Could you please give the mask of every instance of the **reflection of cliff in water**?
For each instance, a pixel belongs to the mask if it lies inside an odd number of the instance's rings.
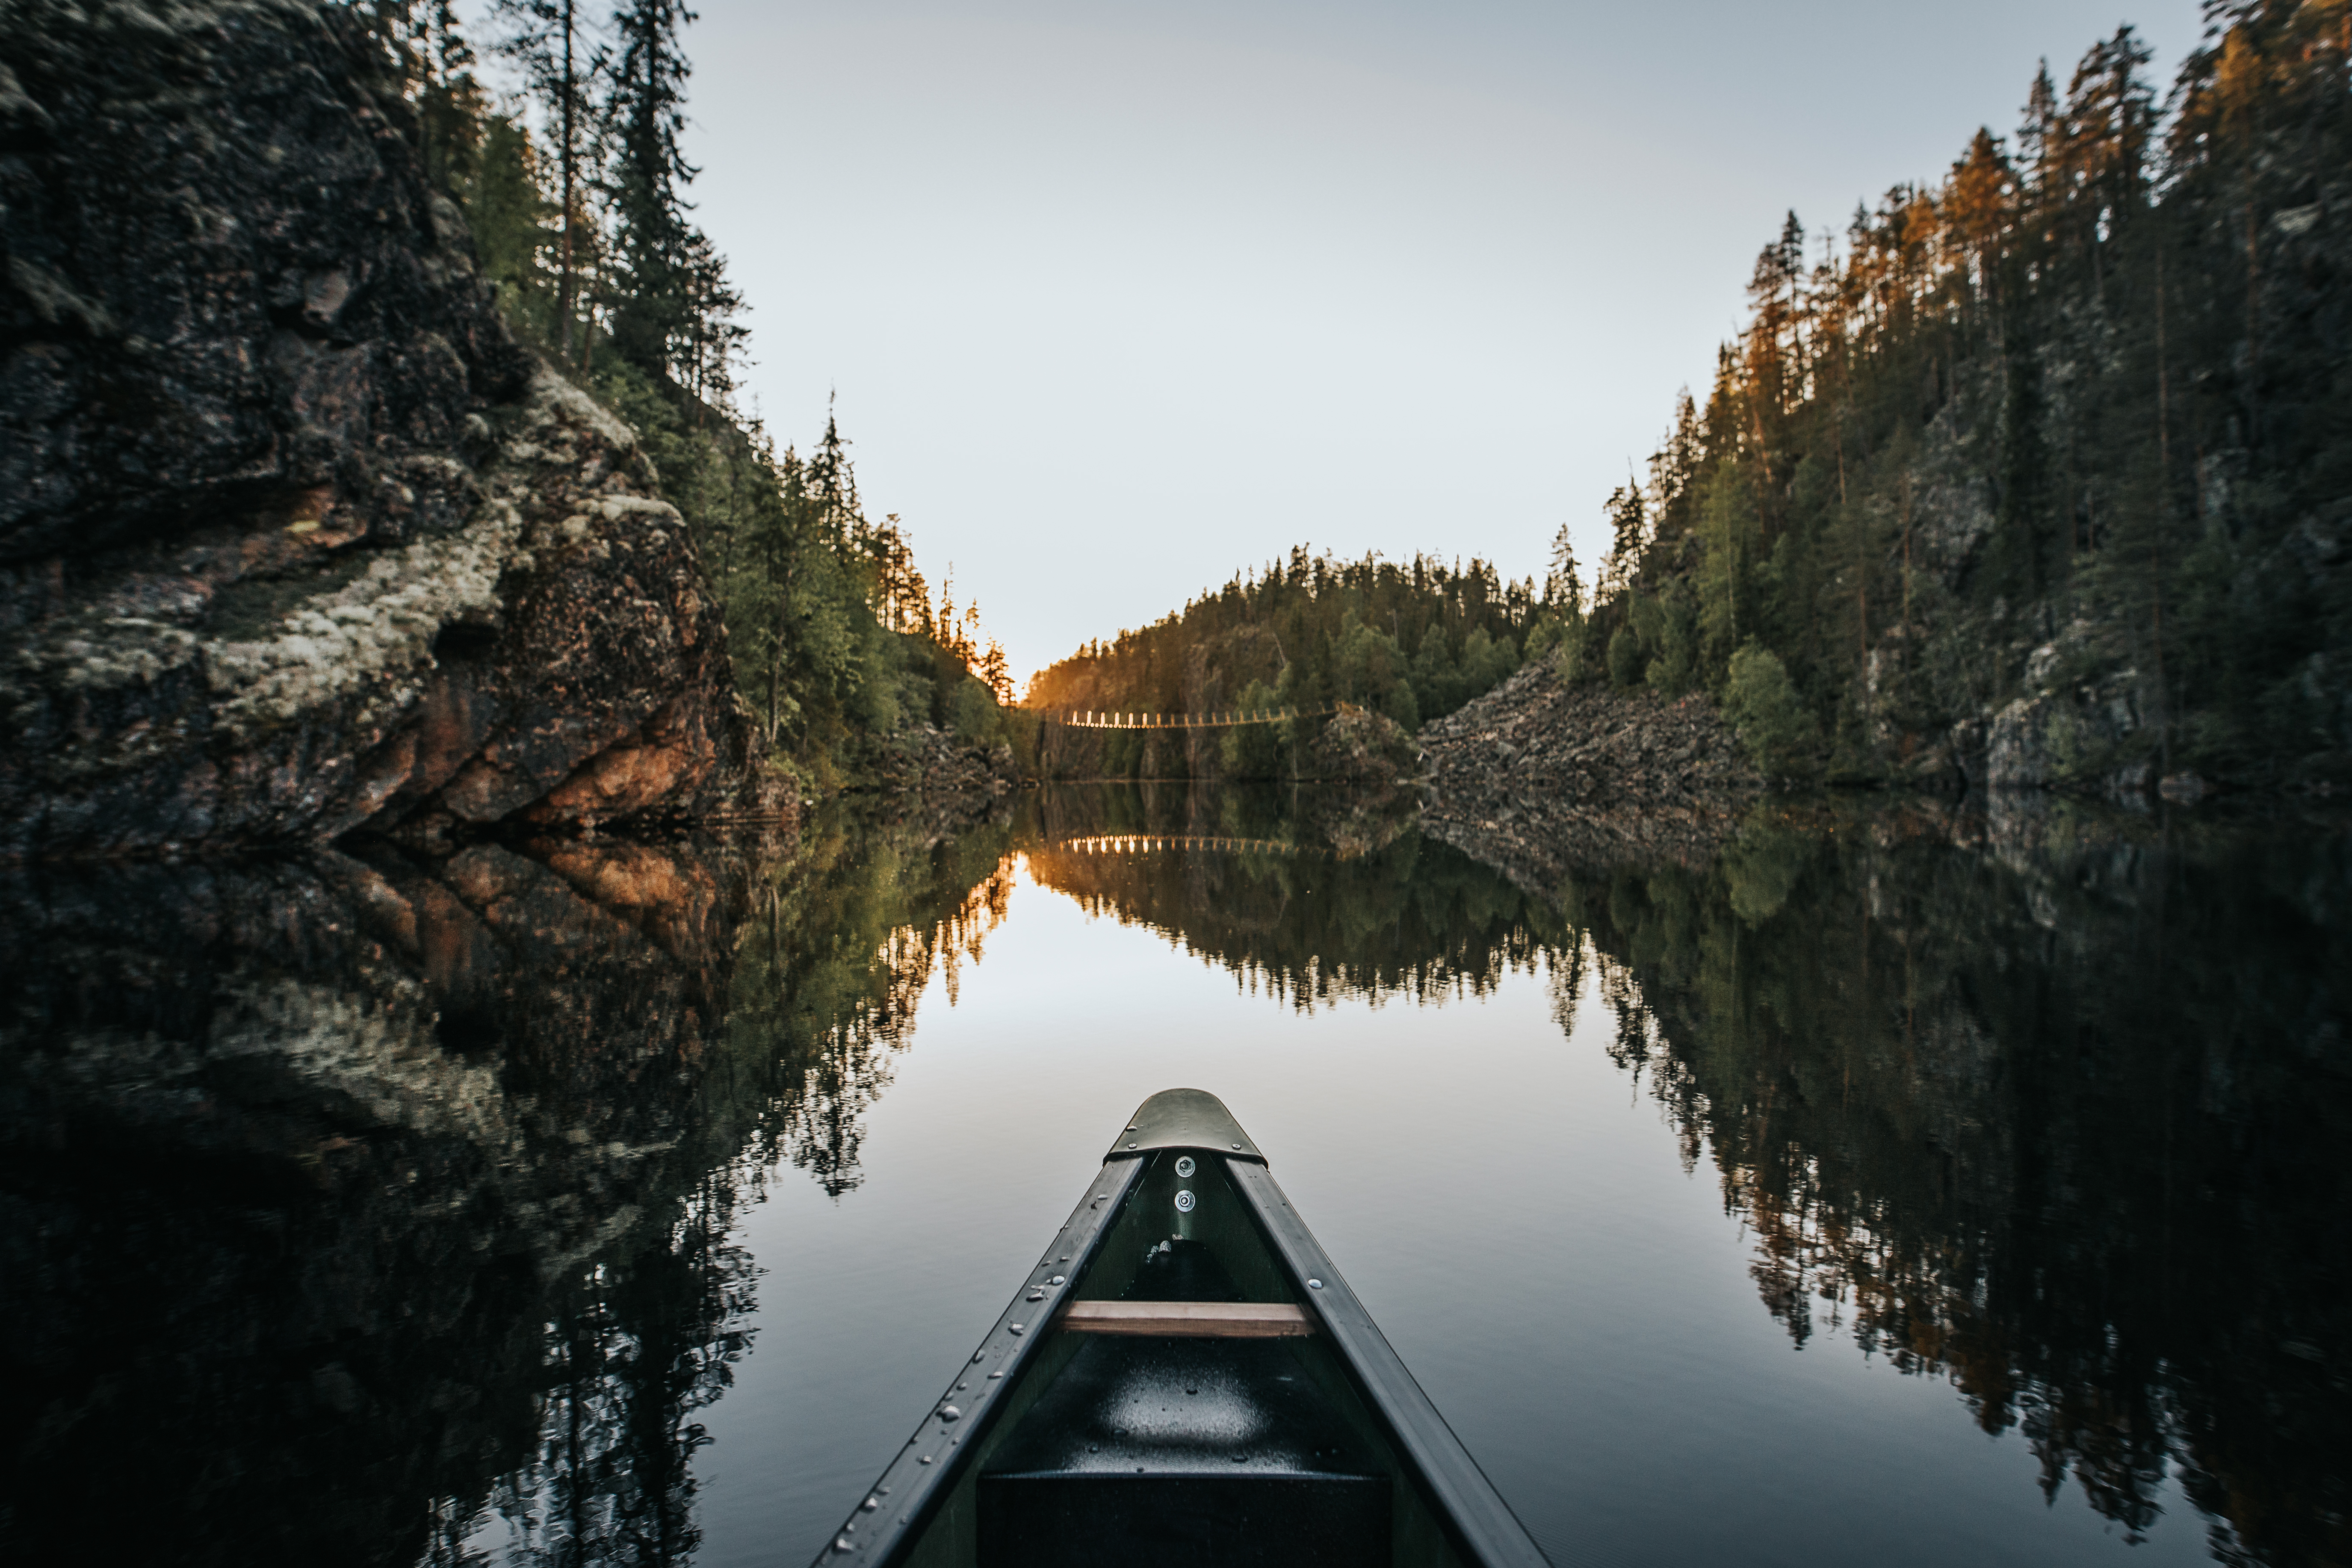
[[[582,843],[476,847],[432,866],[330,855],[236,866],[26,873],[0,884],[0,954],[14,994],[0,1037],[0,1311],[8,1326],[0,1542],[26,1562],[80,1553],[96,1520],[122,1554],[193,1563],[460,1561],[488,1503],[520,1556],[553,1562],[677,1562],[692,1550],[696,1412],[727,1385],[752,1297],[748,1262],[726,1244],[735,1214],[777,1163],[796,1164],[836,1194],[856,1184],[858,1114],[885,1083],[926,976],[975,944],[1002,907],[1001,827],[953,839],[820,822],[786,858]]]
[[[2058,819],[1987,844],[1978,824],[1895,814],[1840,822],[1757,819],[1712,866],[1621,869],[1566,885],[1563,910],[1600,956],[1622,1064],[1643,1075],[1757,1237],[1754,1273],[1767,1306],[1801,1344],[1826,1322],[1908,1372],[1949,1377],[1989,1432],[2018,1427],[2038,1456],[2053,1497],[2071,1474],[2099,1511],[2135,1532],[2150,1527],[2168,1468],[2208,1516],[2223,1560],[2311,1564],[2352,1560],[2351,1225],[2352,1186],[2341,1153],[2352,1138],[2352,1044],[2346,1039],[2352,852],[2344,837],[2251,830],[2187,838]]]
[[[1160,931],[1197,955],[1307,1012],[1344,994],[1434,1002],[1454,994],[1486,995],[1512,970],[1529,967],[1560,927],[1556,913],[1481,864],[1418,833],[1404,812],[1367,809],[1361,796],[1283,788],[1202,790],[1146,785],[1045,792],[1035,839],[1024,841],[1032,875],[1095,912]],[[1171,836],[1175,847],[1121,847],[1119,835]]]

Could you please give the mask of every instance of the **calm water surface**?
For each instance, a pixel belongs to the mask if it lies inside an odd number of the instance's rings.
[[[1223,1096],[1412,1370],[1557,1563],[2344,1563],[2352,1560],[2352,1042],[2347,1039],[2352,841],[2336,821],[1780,805],[1642,851],[1620,825],[1495,867],[1357,801],[1111,788],[1029,795],[962,830],[830,814],[789,846],[487,845],[436,865],[369,853],[218,867],[28,875],[0,884],[0,1319],[8,1355],[0,1550],[27,1563],[113,1548],[154,1562],[801,1564],[814,1554],[1016,1286],[1138,1101],[1179,1084]]]

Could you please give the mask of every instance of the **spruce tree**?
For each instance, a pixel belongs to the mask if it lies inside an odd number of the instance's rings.
[[[680,30],[696,16],[678,0],[624,0],[612,16],[612,42],[604,60],[609,88],[602,119],[611,150],[605,179],[615,226],[614,247],[616,269],[610,303],[614,347],[630,364],[655,380],[668,378],[680,347],[691,335],[690,260],[696,239],[683,192],[698,172],[685,159],[679,143],[685,124],[685,89],[691,68],[681,47]]]
[[[592,46],[584,32],[577,0],[494,0],[493,14],[505,29],[498,47],[522,69],[528,88],[542,100],[555,150],[562,227],[557,268],[557,346],[566,362],[573,361],[584,176],[583,152],[587,126],[587,106]]]

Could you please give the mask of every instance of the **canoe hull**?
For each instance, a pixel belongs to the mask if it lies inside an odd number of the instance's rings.
[[[870,1562],[910,1568],[1049,1568],[1055,1564],[1329,1564],[1333,1568],[1548,1568],[1544,1557],[1419,1387],[1265,1169],[1263,1156],[1213,1095],[1176,1089],[1145,1102],[1026,1285],[819,1562],[841,1568]]]

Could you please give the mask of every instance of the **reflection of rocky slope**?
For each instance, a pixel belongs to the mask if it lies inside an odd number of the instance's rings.
[[[709,1157],[694,1140],[696,1072],[724,1005],[728,963],[710,929],[741,882],[688,863],[605,863],[571,848],[551,867],[482,847],[433,876],[339,858],[227,871],[156,870],[6,888],[5,965],[17,985],[0,1050],[0,1244],[8,1342],[9,1535],[27,1560],[66,1554],[101,1510],[117,1551],[150,1560],[404,1562],[422,1552],[432,1498],[465,1495],[529,1455],[543,1359],[541,1334],[593,1257],[623,1273],[635,1257],[667,1258],[680,1198]],[[582,900],[575,881],[622,894],[619,914]]]
[[[1950,1378],[1989,1431],[2017,1426],[2038,1453],[2053,1493],[2071,1475],[2099,1510],[2133,1531],[2149,1529],[2168,1472],[2212,1518],[2225,1561],[2287,1564],[2347,1561],[2352,1384],[2341,1355],[2352,1338],[2343,1145],[2352,1130],[2346,929],[2335,908],[2352,873],[2340,831],[2208,826],[2168,840],[2144,823],[2064,815],[2000,828],[1930,807],[1864,816],[1831,808],[1759,814],[1714,862],[1592,870],[1562,889],[1565,912],[1601,954],[1622,1064],[1643,1073],[1758,1236],[1754,1273],[1767,1306],[1801,1341],[1827,1320],[1907,1370]]]
[[[752,730],[737,711],[718,616],[690,542],[630,433],[509,342],[474,269],[463,221],[420,177],[409,110],[373,79],[350,17],[291,0],[212,0],[159,10],[21,0],[6,9],[7,264],[0,302],[0,706],[15,742],[0,758],[0,858],[326,838],[371,818],[435,837],[450,825],[512,819],[588,821],[706,810],[749,776]]]

